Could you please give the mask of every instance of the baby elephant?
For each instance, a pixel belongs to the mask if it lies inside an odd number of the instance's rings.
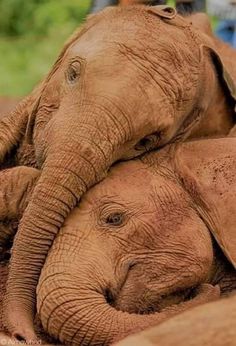
[[[121,333],[119,337],[144,328],[150,325],[155,325],[178,313],[205,302],[214,300],[219,297],[219,288],[204,284],[198,286],[197,289],[188,289],[185,291],[177,288],[176,293],[163,297],[154,290],[149,292],[149,276],[143,272],[143,282],[140,281],[140,292],[134,288],[136,276],[131,276],[128,280],[128,272],[138,264],[137,268],[140,270],[143,262],[145,271],[145,252],[149,252],[152,257],[152,251],[149,251],[143,243],[139,245],[141,254],[134,257],[136,245],[129,244],[133,259],[127,258],[127,250],[125,250],[125,238],[123,245],[118,242],[115,246],[116,239],[111,236],[110,240],[99,249],[95,248],[91,240],[91,251],[82,258],[86,260],[88,266],[86,270],[82,262],[81,262],[83,274],[75,273],[67,266],[66,261],[62,260],[68,269],[64,268],[60,273],[63,277],[62,282],[69,276],[74,275],[75,280],[79,275],[86,280],[85,286],[77,291],[76,286],[72,287],[72,292],[76,290],[76,295],[75,302],[81,300],[81,309],[87,311],[82,299],[91,299],[93,303],[88,309],[87,324],[92,326],[94,318],[90,315],[91,307],[95,304],[93,312],[96,313],[96,304],[97,299],[102,300],[102,304],[108,309],[110,309],[111,318],[115,313],[117,320],[116,329],[111,329],[110,334],[104,335],[103,324],[98,327],[96,331],[97,335],[95,341],[86,340],[87,336],[87,331],[82,331],[84,340],[85,341],[81,341],[81,337],[75,339],[73,343],[83,345],[92,344],[97,344],[97,340],[105,344],[109,343],[116,337],[118,330]],[[38,170],[26,167],[17,167],[9,170],[2,171],[0,175],[0,184],[1,188],[0,199],[0,242],[2,258],[7,257],[3,255],[9,253],[5,251],[9,246],[9,239],[14,236],[17,224],[17,220],[21,218],[22,214],[28,203],[34,187],[39,177],[40,173]],[[125,288],[127,284],[131,284],[134,291],[133,303],[129,306],[123,296],[126,291],[128,295],[129,289]],[[72,227],[77,233],[80,217],[75,213],[73,220],[69,220],[69,233]],[[99,258],[96,275],[91,277],[93,270],[91,267],[96,254]],[[43,278],[42,293],[39,293],[44,300],[43,293],[44,289],[48,290],[49,286],[45,286],[45,282],[55,276],[50,274]],[[58,259],[55,259],[55,267],[56,271],[64,266]],[[2,308],[2,300],[0,296],[0,321],[2,317],[4,323],[4,316]],[[87,238],[86,233],[82,233],[81,246],[85,246],[84,252],[89,244],[83,243],[82,238]],[[5,282],[0,272],[0,287],[5,287]],[[118,218],[116,222],[109,222],[110,226],[118,227]],[[68,245],[73,253],[75,249],[70,243],[74,238],[70,239]],[[117,266],[118,261],[122,260],[122,256],[124,261],[118,270]],[[117,254],[117,260],[110,252],[113,248]],[[53,285],[45,295],[51,295],[51,289],[54,291]],[[156,268],[149,266],[154,276]],[[58,284],[57,273],[53,284]],[[98,236],[99,229],[96,230],[94,241]],[[115,220],[119,215],[115,215],[110,218]],[[79,248],[78,239],[74,239],[78,245],[76,252]],[[70,293],[66,304],[71,301]],[[68,343],[68,339],[63,337],[63,341]],[[104,261],[107,257],[108,263],[108,267]],[[62,323],[61,317],[59,311],[58,317]],[[133,312],[138,314],[127,314],[127,312]],[[5,333],[1,337],[6,340]],[[165,283],[163,282],[162,290],[164,290]],[[134,262],[139,258],[139,264]],[[41,332],[40,337],[46,337]],[[146,316],[151,312],[157,313]],[[100,196],[95,193],[94,198]],[[54,304],[54,295],[51,302]],[[92,286],[86,288],[87,284]],[[90,216],[93,217],[93,210]],[[50,271],[52,266],[48,266]],[[96,332],[93,327],[92,332]],[[120,326],[118,323],[124,323]],[[47,300],[46,305],[50,302]],[[104,245],[108,245],[106,249]],[[124,288],[122,291],[122,284]],[[17,342],[13,340],[12,343]]]
[[[217,296],[217,290],[206,285],[196,293],[195,289],[204,283],[219,284],[222,293],[226,294],[236,288],[236,239],[235,235],[236,213],[236,138],[195,141],[169,146],[158,152],[153,152],[133,161],[118,164],[112,168],[107,178],[91,189],[83,198],[79,207],[72,212],[65,222],[48,256],[39,281],[37,292],[37,310],[45,330],[57,339],[70,345],[107,345],[121,336],[159,323],[172,315]]]

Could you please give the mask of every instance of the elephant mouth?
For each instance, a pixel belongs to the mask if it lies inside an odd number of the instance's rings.
[[[114,308],[119,311],[130,313],[141,314],[139,315],[151,314],[161,312],[167,308],[184,302],[190,300],[194,298],[196,294],[196,287],[187,288],[183,289],[178,289],[168,293],[164,294],[159,294],[158,292],[154,292],[146,290],[141,293],[137,286],[136,293],[134,289],[130,291],[125,289],[125,280],[118,291],[113,290],[112,288],[108,287],[104,290],[104,296],[107,303]]]
[[[141,308],[138,313],[141,314],[149,314],[159,312],[159,313],[169,307],[180,304],[189,300],[193,299],[195,295],[196,288],[190,288],[182,290],[178,290],[173,293],[167,293],[169,294],[159,296],[155,301],[155,299],[151,302],[149,306]]]
[[[142,315],[146,315],[163,312],[167,308],[172,306],[176,306],[184,302],[192,299],[195,297],[196,287],[194,288],[190,288],[182,290],[178,290],[173,293],[163,294],[161,295],[153,293],[146,292],[143,294],[139,294],[135,295],[134,293],[130,294],[127,293],[125,298],[118,296],[115,300],[109,291],[107,302],[117,310],[125,312],[138,314]]]
[[[115,303],[116,299],[114,295],[110,289],[108,288],[106,288],[104,292],[104,296],[107,303],[108,304],[113,307],[115,307]]]

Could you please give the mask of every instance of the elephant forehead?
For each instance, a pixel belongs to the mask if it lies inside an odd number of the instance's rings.
[[[86,200],[90,202],[103,202],[103,200],[108,198],[110,202],[119,202],[123,204],[135,202],[136,207],[139,201],[144,205],[146,200],[150,206],[150,199],[153,195],[153,193],[158,185],[159,189],[161,195],[162,191],[161,187],[168,183],[166,178],[158,175],[146,165],[137,159],[136,161],[127,162],[121,163],[113,167],[106,178],[101,182],[92,188],[86,195]]]
[[[94,16],[86,22],[82,35],[80,35],[78,40],[74,40],[72,45],[70,47],[70,51],[74,53],[85,53],[87,54],[96,52],[96,50],[102,51],[109,43],[118,43],[118,47],[122,49],[122,44],[130,46],[137,46],[141,47],[150,45],[150,47],[164,35],[166,36],[167,32],[172,32],[173,30],[172,26],[168,25],[160,18],[148,12],[146,8],[141,8],[131,7],[130,9],[116,8],[106,10],[99,14]],[[175,39],[169,34],[169,41],[165,40],[166,45]],[[179,33],[175,31],[175,36]]]

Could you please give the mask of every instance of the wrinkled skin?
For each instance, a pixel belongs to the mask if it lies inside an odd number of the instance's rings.
[[[33,330],[33,321],[35,301],[35,290],[40,272],[51,244],[69,212],[77,205],[82,195],[93,185],[107,175],[108,168],[118,160],[132,158],[152,149],[161,147],[171,141],[182,140],[188,137],[211,136],[228,133],[234,122],[234,103],[229,90],[222,77],[222,69],[217,58],[215,40],[190,25],[188,21],[161,7],[129,7],[108,9],[90,18],[80,32],[75,33],[68,42],[45,80],[24,100],[20,104],[14,112],[3,118],[0,124],[0,160],[6,168],[6,154],[18,149],[14,160],[10,160],[10,165],[27,165],[39,167],[42,171],[30,202],[24,214],[14,244],[5,305],[7,326],[10,332],[27,340],[35,337]],[[230,72],[231,62],[227,65]]]
[[[6,280],[8,273],[8,261],[0,261],[0,345],[5,346],[6,344],[10,346],[17,345],[23,345],[19,342],[14,338],[10,338],[5,331],[4,326],[4,320],[2,302],[5,291]],[[203,303],[207,301],[212,301],[218,297],[218,292],[217,288],[214,288],[209,285],[202,285],[201,289],[198,292],[198,297],[194,298],[190,304],[185,304],[187,309],[187,306],[195,306],[199,304]],[[62,344],[54,340],[47,335],[43,330],[40,322],[37,317],[34,324],[38,334],[40,337],[40,344],[45,346],[49,344],[53,346]],[[38,344],[32,344],[32,346],[38,346]],[[176,314],[179,309],[179,306],[176,310]]]
[[[13,346],[18,344],[23,345],[19,343],[15,339],[10,337],[6,332],[4,327],[3,304],[3,296],[4,298],[6,284],[8,273],[9,264],[7,259],[3,259],[5,260],[0,260],[0,346],[6,346],[4,345]],[[45,346],[50,343],[50,345],[59,345],[59,343],[57,342],[53,343],[53,341],[49,336],[45,334],[40,326],[40,322],[39,319],[36,319],[35,324],[35,329],[37,330],[37,334],[39,334],[43,345]],[[22,193],[24,189],[21,187]],[[39,346],[35,344],[31,346]],[[30,191],[27,191],[27,195],[28,193]],[[34,176],[35,172],[33,172]],[[29,179],[29,174],[28,177]]]
[[[34,188],[40,175],[40,171],[33,168],[25,167],[22,166],[11,169],[4,170],[0,172],[0,249],[0,345],[16,345],[17,340],[8,336],[5,332],[5,325],[3,309],[3,299],[5,292],[9,266],[8,265],[8,261],[10,257],[10,248],[12,244],[12,238],[14,237],[19,221],[22,216],[24,211],[28,204]],[[47,342],[51,341],[49,337],[43,332],[37,319],[35,322],[35,327],[39,335],[43,345],[47,346]]]
[[[88,290],[89,297],[86,298],[94,299],[95,309],[96,312],[96,300],[101,299],[100,295],[103,295],[102,301],[107,305],[106,313],[110,309],[110,317],[116,318],[118,323],[114,331],[114,326],[107,334],[107,340],[103,341],[105,330],[99,328],[91,333],[96,333],[94,343],[109,343],[117,333],[119,328],[119,334],[126,335],[131,332],[142,329],[148,326],[159,323],[167,318],[197,305],[213,299],[218,296],[218,290],[210,286],[202,287],[195,293],[196,297],[185,302],[182,302],[194,294],[194,292],[192,288],[185,291],[178,280],[172,284],[177,286],[171,288],[172,294],[168,291],[170,283],[167,279],[166,287],[164,287],[165,275],[159,285],[155,283],[158,275],[150,259],[153,255],[153,251],[148,248],[148,238],[145,245],[139,245],[140,253],[138,257],[135,253],[129,258],[133,251],[133,247],[131,243],[129,249],[120,249],[121,243],[118,244],[116,254],[120,254],[119,262],[124,261],[119,271],[108,278],[106,268],[100,269],[90,283],[95,288]],[[16,168],[3,171],[0,176],[1,180],[2,198],[0,205],[6,207],[1,210],[1,220],[15,220],[21,217],[23,209],[27,206],[34,187],[41,173],[33,168],[21,167]],[[73,216],[73,221],[69,221],[69,236],[71,235],[70,230],[77,229],[79,221],[79,215]],[[114,272],[117,268],[115,256],[111,257],[104,247],[104,254],[107,254],[110,262],[110,269]],[[129,315],[124,312],[145,314],[157,311],[157,313],[149,316]],[[88,264],[95,258],[93,246],[90,254],[87,254],[89,259]],[[142,256],[150,250],[149,261],[149,265]],[[136,260],[138,260],[138,274],[136,269],[135,271],[136,275],[132,276],[133,267],[137,265]],[[142,285],[138,284],[136,274],[142,275]],[[2,238],[8,239],[9,233],[4,233],[0,227]],[[79,344],[88,344],[86,340],[88,337],[85,333],[83,342],[80,339]],[[130,274],[126,275],[125,272],[130,265],[130,260],[132,269]],[[130,296],[132,294],[132,301],[127,306],[127,300]],[[83,295],[78,292],[78,298],[83,302]],[[110,287],[102,287],[110,279]],[[134,177],[133,168],[128,176]],[[100,291],[98,295],[94,294],[94,289]],[[82,293],[84,289],[82,287],[77,291]],[[111,238],[109,242],[108,246],[112,246]],[[163,291],[166,292],[166,296],[162,297]],[[94,199],[98,197],[95,190]],[[84,277],[88,276],[85,269]],[[86,244],[81,243],[81,247],[86,246]],[[68,267],[68,274],[72,270]],[[111,304],[113,308],[109,307],[107,303]],[[79,343],[75,337],[75,344]],[[60,314],[55,313],[59,319]],[[62,284],[65,279],[62,276]],[[96,243],[92,240],[91,245]],[[90,322],[93,324],[93,317]],[[101,262],[105,259],[101,257]],[[68,342],[65,338],[63,341]],[[123,325],[122,329],[119,325]],[[142,188],[140,193],[143,193]],[[129,250],[130,254],[126,253]],[[104,298],[107,300],[106,304]]]
[[[236,272],[232,265],[236,266],[235,228],[236,216],[235,210],[236,182],[235,166],[236,162],[236,142],[234,138],[199,141],[171,147],[145,156],[142,160],[120,164],[113,168],[105,180],[93,188],[85,195],[80,204],[67,219],[51,249],[41,274],[37,292],[38,296],[38,312],[45,330],[55,337],[68,344],[77,345],[109,344],[113,339],[161,322],[155,318],[175,303],[182,301],[193,287],[205,282],[220,285],[222,293],[227,294],[236,288]],[[160,313],[141,316],[141,322],[136,320],[133,313],[145,313],[156,311]],[[232,264],[230,264],[210,235],[212,234]],[[127,316],[114,310],[113,308],[132,314]],[[194,163],[191,159],[198,153]]]
[[[157,327],[152,328],[133,336],[131,336],[113,346],[160,346],[181,346],[185,345],[192,346],[234,346],[236,338],[235,322],[236,318],[236,294],[233,297],[227,298],[195,308],[171,319]]]
[[[235,166],[236,160],[235,138],[199,141],[174,146],[146,155],[141,159],[115,166],[104,181],[92,188],[83,198],[80,204],[66,220],[47,258],[46,263],[42,271],[38,287],[38,312],[45,330],[54,337],[67,344],[78,345],[87,345],[108,344],[117,338],[159,323],[174,314],[178,313],[199,303],[199,296],[189,301],[194,289],[203,283],[219,284],[224,295],[236,288],[236,272],[211,237],[209,229],[227,257],[235,266],[236,256],[234,237],[236,182]],[[194,164],[191,158],[197,154]],[[204,157],[207,150],[208,158]]]
[[[133,292],[136,297],[137,301],[133,300],[131,308],[122,303],[122,293],[117,292],[117,296],[121,295],[121,303],[117,297],[113,306],[119,310],[126,311],[133,313],[146,313],[157,310],[160,312],[149,317],[131,316],[133,325],[126,314],[116,312],[118,318],[127,323],[120,331],[126,334],[136,330],[142,329],[146,326],[159,323],[171,316],[186,310],[197,305],[218,297],[218,289],[211,286],[203,286],[194,294],[197,296],[183,303],[184,299],[190,296],[190,289],[185,292],[181,290],[172,296],[171,295],[166,299],[158,298],[154,296],[150,299],[153,293],[148,291],[149,277],[144,274],[142,284],[144,289],[145,285],[145,292],[140,294]],[[14,235],[10,226],[12,221],[16,223],[21,218],[22,214],[28,203],[34,187],[41,173],[33,168],[21,167],[2,171],[0,175],[1,197],[0,206],[1,204],[0,217],[2,221],[0,225],[0,239],[5,241],[0,243],[7,245],[10,237]],[[2,323],[4,324],[4,316],[1,309],[1,302],[5,288],[4,284],[7,273],[6,265],[2,262],[0,265],[0,273],[1,277],[0,284],[0,295],[2,292],[2,297],[0,297],[0,317],[3,317]],[[101,273],[102,277],[100,278],[97,276],[92,285],[99,287],[106,278],[106,273]],[[109,293],[109,288],[104,288],[104,295],[106,299],[110,299],[112,293]],[[79,221],[77,215],[70,226],[76,228]],[[127,281],[134,287],[136,278],[134,277]],[[123,283],[119,283],[120,277],[115,278],[120,288]],[[0,340],[6,340],[6,335],[0,335]],[[45,335],[41,333],[39,335],[45,340]],[[112,331],[109,339],[113,339]],[[111,285],[113,285],[113,279],[111,276]],[[150,271],[155,274],[151,266]],[[4,232],[8,227],[8,233]],[[0,324],[0,331],[2,330],[1,323]],[[13,344],[17,340],[12,340]],[[142,262],[142,257],[139,261]],[[123,284],[126,285],[126,280]],[[102,335],[98,337],[102,338]]]

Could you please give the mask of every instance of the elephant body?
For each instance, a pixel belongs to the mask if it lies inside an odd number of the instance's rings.
[[[155,148],[160,148],[171,142],[182,141],[189,137],[227,135],[235,121],[234,116],[235,96],[232,81],[226,71],[224,57],[219,53],[214,38],[204,33],[169,7],[132,6],[125,8],[109,8],[89,18],[81,30],[75,33],[66,44],[50,72],[43,82],[7,116],[3,117],[0,122],[0,161],[5,169],[8,156],[14,155],[14,165],[26,164],[40,169],[41,173],[29,203],[25,211],[14,243],[5,304],[7,325],[10,332],[25,340],[32,340],[35,336],[33,329],[34,308],[36,301],[35,290],[43,264],[54,239],[69,213],[79,202],[82,195],[92,186],[104,178],[112,164],[120,160],[127,160],[143,154]]]
[[[127,338],[114,345],[119,346],[129,346],[133,345],[138,346],[155,346],[159,345],[166,346],[180,346],[184,345],[193,346],[198,346],[202,345],[209,346],[234,346],[236,338],[235,324],[236,314],[236,295],[211,303],[202,305],[173,318],[156,327],[154,327],[143,332]]]
[[[37,310],[45,331],[62,342],[73,345],[86,345],[109,344],[118,338],[160,323],[172,316],[216,297],[218,293],[212,288],[200,288],[202,284],[219,285],[223,297],[236,289],[236,274],[235,270],[236,258],[234,229],[235,221],[235,208],[236,176],[235,172],[236,154],[235,138],[225,138],[188,142],[168,147],[146,155],[139,159],[114,166],[106,179],[93,187],[83,197],[79,207],[74,209],[63,225],[49,253],[41,274],[37,290]],[[30,178],[30,169],[23,167],[29,171],[28,179],[24,171],[19,172],[25,180],[19,185],[19,195],[27,202],[32,192],[32,185],[39,177],[34,169]],[[6,189],[16,180],[12,174],[12,170],[7,170]]]

